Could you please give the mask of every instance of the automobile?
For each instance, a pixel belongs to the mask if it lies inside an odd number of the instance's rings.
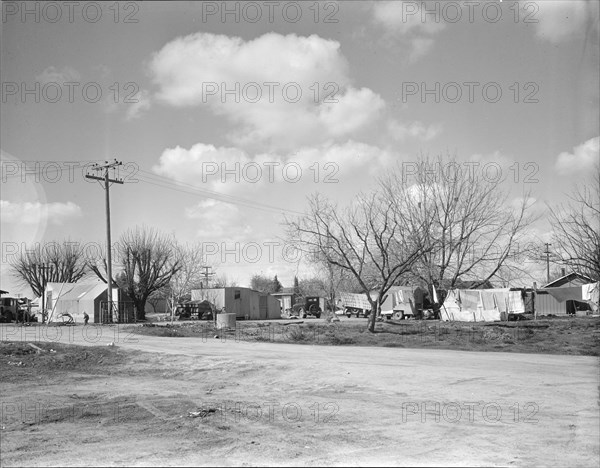
[[[318,296],[309,296],[293,305],[290,311],[289,316],[296,316],[302,318],[307,318],[309,315],[319,319],[323,311],[320,305],[322,299]]]
[[[205,300],[204,301],[196,300],[191,300],[189,301],[177,304],[175,311],[175,315],[178,316],[178,320],[187,320],[192,319],[196,314],[198,320],[213,320],[213,305],[209,302]]]

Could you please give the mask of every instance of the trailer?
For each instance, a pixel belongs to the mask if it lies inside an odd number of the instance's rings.
[[[399,320],[415,316],[415,303],[413,289],[409,287],[392,286],[389,291],[385,294],[383,301],[380,305],[380,315],[387,319],[395,319]],[[352,315],[368,317],[371,311],[371,307],[366,294],[352,293],[348,293],[342,292],[340,296],[345,315],[350,318]],[[371,296],[375,301],[378,296],[377,291],[371,291]]]
[[[340,297],[344,311],[344,315],[345,315],[349,318],[355,313],[357,318],[362,315],[364,317],[369,317],[371,310],[371,305],[368,300],[366,294],[353,293],[341,292]]]

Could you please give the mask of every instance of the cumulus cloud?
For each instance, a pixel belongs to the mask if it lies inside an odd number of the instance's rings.
[[[395,140],[402,141],[409,137],[424,141],[428,141],[436,137],[442,130],[442,126],[439,124],[434,124],[427,126],[418,120],[406,125],[392,118],[387,125],[388,132]]]
[[[139,117],[141,114],[149,109],[151,105],[151,101],[150,94],[147,90],[142,90],[136,97],[136,102],[129,104],[125,104],[129,106],[126,113],[126,120],[133,120]]]
[[[434,16],[430,14],[425,14],[425,2],[385,1],[373,2],[373,19],[376,24],[383,27],[388,40],[393,40],[394,46],[399,41],[409,52],[408,58],[412,62],[425,55],[431,50],[435,43],[434,36],[446,28],[443,21],[436,22]],[[441,2],[435,2],[433,6],[439,9]]]
[[[556,170],[560,173],[565,175],[579,173],[584,173],[592,170],[600,163],[600,137],[595,137],[573,148],[573,153],[563,152],[558,155],[555,165]]]
[[[558,43],[567,39],[580,31],[585,30],[587,26],[594,28],[597,34],[598,26],[597,21],[598,7],[598,3],[593,1],[552,0],[554,1],[535,2],[537,11],[532,10],[528,6],[522,14],[531,14],[533,20],[537,20],[535,24],[537,36],[542,39],[554,43]]]
[[[304,181],[335,181],[352,174],[374,174],[393,160],[393,155],[380,147],[349,140],[342,144],[326,144],[314,147],[304,147],[294,152],[282,153],[262,153],[253,155],[234,147],[216,147],[210,144],[198,143],[187,149],[179,147],[165,149],[162,154],[157,165],[153,166],[153,171],[161,175],[221,192],[226,192],[282,183],[289,183],[299,177]]]
[[[443,21],[435,22],[435,18],[429,14],[424,16],[425,10],[423,9],[424,3],[416,2],[380,1],[373,4],[373,16],[376,21],[397,34],[406,36],[417,34],[432,35],[438,33],[446,27]]]
[[[204,239],[219,239],[230,242],[238,242],[244,240],[253,232],[251,227],[244,219],[243,214],[238,206],[220,201],[210,199],[204,200],[191,207],[185,208],[185,214],[186,218],[194,222],[198,223],[199,227],[196,232],[197,236]]]
[[[72,218],[81,216],[82,212],[80,207],[76,204],[72,202],[62,203],[58,202],[45,204],[38,202],[12,202],[4,200],[0,200],[1,213],[0,218],[2,223],[33,225],[47,222],[57,225],[61,225],[66,221]]]
[[[348,64],[341,52],[339,42],[314,35],[307,37],[269,33],[250,41],[235,37],[205,33],[196,33],[191,35],[177,38],[167,44],[153,56],[149,66],[154,82],[159,86],[156,99],[177,107],[206,106],[216,114],[225,116],[238,127],[228,135],[233,144],[244,145],[253,144],[271,150],[283,150],[309,144],[317,144],[351,134],[376,120],[385,105],[381,97],[369,89],[354,87],[348,74]]]

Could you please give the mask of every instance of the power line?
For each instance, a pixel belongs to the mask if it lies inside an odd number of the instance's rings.
[[[222,202],[251,208],[263,211],[280,213],[282,212],[294,215],[302,215],[303,213],[297,211],[284,208],[239,197],[201,188],[189,183],[155,174],[145,170],[139,169],[140,174],[136,174],[142,182],[152,185],[180,192],[195,195],[199,195]],[[6,180],[27,177],[52,177],[62,173],[65,169],[61,167],[44,168],[41,174],[30,174],[38,169],[40,168],[33,167],[27,167],[19,173],[13,174],[5,174],[1,177]],[[9,161],[13,162],[52,163],[68,162],[70,168],[80,168],[95,169],[100,166],[92,160],[88,161],[37,161],[31,160],[23,161]]]
[[[154,174],[144,170],[138,170],[143,174],[140,176],[142,181],[154,185],[162,183],[162,187],[186,193],[199,194],[209,198],[227,203],[241,205],[257,209],[267,210],[281,212],[285,212],[297,215],[302,215],[302,213],[292,210],[254,201],[248,199],[197,187],[198,186],[174,179]]]

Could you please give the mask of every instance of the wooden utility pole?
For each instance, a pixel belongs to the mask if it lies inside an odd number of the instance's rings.
[[[110,210],[110,200],[109,191],[110,183],[116,183],[123,184],[123,179],[113,179],[109,178],[109,169],[121,166],[123,162],[119,162],[115,159],[113,163],[109,163],[106,160],[104,165],[95,164],[90,168],[95,171],[104,171],[103,177],[86,174],[86,178],[100,181],[104,181],[105,197],[106,219],[107,243],[107,302],[109,318],[112,318],[113,309],[112,286],[112,267],[111,244]]]
[[[537,283],[535,282],[533,282],[532,301],[532,306],[533,310],[534,320],[537,320],[537,311],[535,301],[536,303],[537,289]]]
[[[200,268],[203,268],[205,270],[203,274],[202,272],[202,276],[204,277],[205,284],[205,288],[208,289],[208,283],[209,277],[213,276],[216,274],[214,272],[210,272],[209,274],[209,270],[213,268],[210,266],[203,266]]]
[[[546,254],[547,272],[547,284],[550,283],[550,255],[549,246],[553,244],[547,243],[545,243],[546,249],[544,252]]]

